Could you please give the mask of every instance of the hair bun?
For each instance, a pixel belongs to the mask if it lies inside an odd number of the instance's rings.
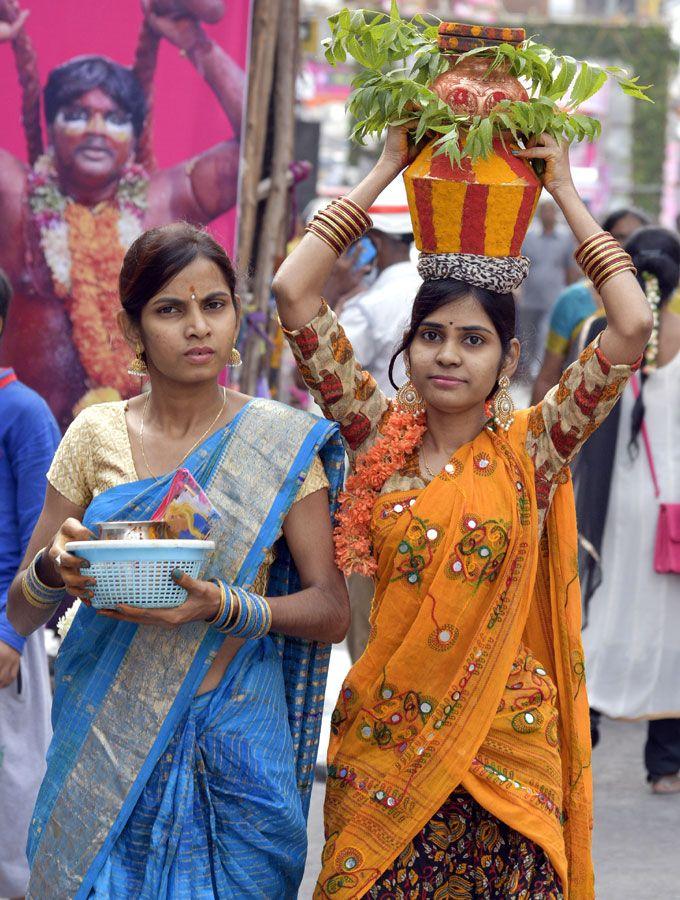
[[[658,280],[662,305],[666,302],[677,288],[680,280],[680,238],[673,232],[668,229],[656,226],[649,226],[640,229],[632,235],[626,246],[638,271],[638,278],[642,284],[642,274],[654,275]]]

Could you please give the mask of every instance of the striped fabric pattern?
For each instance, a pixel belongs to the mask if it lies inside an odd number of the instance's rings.
[[[428,145],[406,171],[404,177],[413,225],[416,248],[425,253],[458,253],[500,257],[521,255],[522,244],[537,205],[541,189],[540,181],[527,163],[513,156],[510,149],[496,138],[493,153],[485,160],[472,161],[464,157],[460,166],[453,166],[445,155],[434,156],[433,144]]]

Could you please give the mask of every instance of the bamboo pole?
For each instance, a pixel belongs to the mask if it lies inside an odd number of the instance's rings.
[[[285,252],[288,213],[288,175],[294,149],[295,99],[295,82],[297,67],[298,18],[298,0],[281,0],[277,36],[276,73],[274,91],[274,131],[270,190],[261,229],[255,269],[252,285],[254,311],[258,314],[263,330],[269,331],[269,313],[270,285],[276,260]],[[264,371],[268,350],[267,344],[251,328],[246,345],[246,356],[241,389],[248,393],[256,393],[258,378]]]
[[[241,174],[239,198],[238,265],[244,272],[251,265],[258,208],[258,187],[261,180],[275,62],[277,25],[280,17],[281,0],[253,0],[251,32],[252,36],[249,63],[248,92],[241,158]]]

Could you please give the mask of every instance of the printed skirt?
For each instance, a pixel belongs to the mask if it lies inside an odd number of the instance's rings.
[[[383,873],[366,896],[376,900],[484,900],[563,900],[560,880],[545,853],[539,846],[497,819],[477,803],[467,792],[461,790],[453,793],[420,833],[410,842],[388,870]]]

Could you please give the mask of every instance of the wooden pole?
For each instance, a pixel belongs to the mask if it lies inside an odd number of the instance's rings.
[[[281,0],[253,0],[251,49],[249,63],[248,92],[241,158],[241,175],[239,199],[238,264],[242,270],[247,270],[251,264],[258,208],[258,187],[261,179],[275,60],[277,27],[280,16]]]
[[[253,300],[252,307],[258,316],[263,330],[269,332],[269,311],[270,289],[275,263],[285,252],[288,218],[288,174],[294,151],[295,85],[297,66],[298,20],[298,0],[281,0],[277,36],[276,72],[274,92],[274,130],[271,172],[271,185],[261,229],[252,286]],[[247,393],[256,393],[259,376],[265,374],[269,347],[252,329],[248,336],[241,389]]]

